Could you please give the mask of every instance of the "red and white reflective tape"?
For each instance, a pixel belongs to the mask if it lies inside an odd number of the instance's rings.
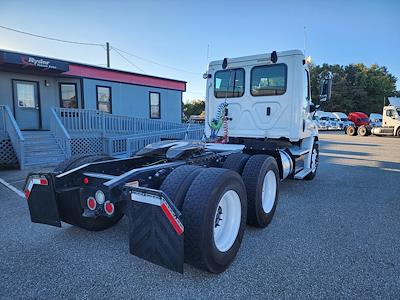
[[[178,235],[181,235],[184,231],[184,226],[176,216],[170,207],[167,202],[163,201],[162,202],[160,206],[162,210],[175,230]]]
[[[34,185],[39,185],[46,186],[48,185],[48,181],[46,177],[42,176],[40,177],[30,177],[28,182],[24,191],[25,195],[25,198],[28,199],[32,190]]]
[[[153,205],[160,207],[163,212],[167,218],[178,235],[181,235],[184,231],[184,227],[182,223],[168,204],[165,200],[157,196],[149,194],[139,193],[132,193],[130,198],[134,201]]]

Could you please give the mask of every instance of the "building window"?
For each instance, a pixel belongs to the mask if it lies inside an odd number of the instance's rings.
[[[251,94],[254,96],[268,96],[281,95],[286,92],[287,72],[287,66],[284,64],[276,64],[270,65],[260,66],[254,67],[251,72]]]
[[[111,101],[111,87],[97,86],[96,85],[97,91],[97,106],[98,110],[110,113],[112,112]]]
[[[35,100],[36,97],[35,92],[35,83],[25,82],[18,82],[16,85],[17,97],[18,107],[25,108],[34,108],[36,107]]]
[[[244,69],[234,69],[230,70],[224,70],[215,72],[214,91],[214,96],[217,98],[228,98],[239,97],[243,96],[244,92],[245,82],[245,73]]]
[[[77,95],[77,87],[75,83],[60,83],[60,99],[61,103],[60,104],[62,108],[78,108]]]
[[[158,119],[161,117],[160,110],[160,93],[155,92],[151,92],[149,93],[150,109],[150,118],[154,119]]]

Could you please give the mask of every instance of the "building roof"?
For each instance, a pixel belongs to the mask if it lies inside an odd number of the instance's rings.
[[[0,66],[3,66],[11,68],[21,68],[25,71],[38,71],[46,73],[53,73],[62,75],[111,81],[147,86],[177,90],[182,92],[186,91],[186,81],[172,79],[120,70],[108,68],[64,60],[40,56],[33,54],[24,53],[5,50],[0,50]]]

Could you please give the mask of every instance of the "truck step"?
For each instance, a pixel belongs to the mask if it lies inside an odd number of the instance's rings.
[[[310,150],[311,149],[306,149],[298,147],[290,147],[289,149],[292,154],[292,155],[297,156],[301,156],[309,152]]]
[[[304,169],[299,172],[295,174],[294,178],[297,179],[304,179],[304,177],[308,175],[312,170],[311,168],[306,168]]]

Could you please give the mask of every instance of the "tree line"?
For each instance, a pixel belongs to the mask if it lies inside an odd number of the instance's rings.
[[[318,77],[321,72],[327,71],[333,72],[332,95],[330,102],[321,103],[321,110],[330,111],[339,111],[347,113],[353,111],[361,111],[369,114],[374,112],[381,113],[384,103],[388,104],[387,97],[394,96],[400,96],[400,91],[396,91],[396,77],[389,73],[386,67],[375,64],[368,67],[361,63],[343,66],[338,64],[332,65],[327,64],[319,65],[312,65],[310,70],[311,74],[312,98],[314,102],[318,103],[319,88],[320,88]]]
[[[400,91],[396,91],[396,77],[391,74],[385,66],[381,66],[374,64],[369,67],[361,63],[342,66],[337,64],[332,65],[328,64],[316,65],[311,65],[310,69],[311,94],[313,102],[319,104],[319,99],[320,89],[319,74],[325,71],[329,71],[333,73],[332,96],[330,101],[321,103],[321,110],[328,111],[338,111],[346,113],[353,111],[361,111],[369,114],[374,112],[381,113],[384,103],[388,104],[387,97],[394,96],[400,97]],[[200,115],[204,110],[204,100],[194,100],[184,104],[183,113],[184,111],[184,120],[188,120],[191,115]]]

